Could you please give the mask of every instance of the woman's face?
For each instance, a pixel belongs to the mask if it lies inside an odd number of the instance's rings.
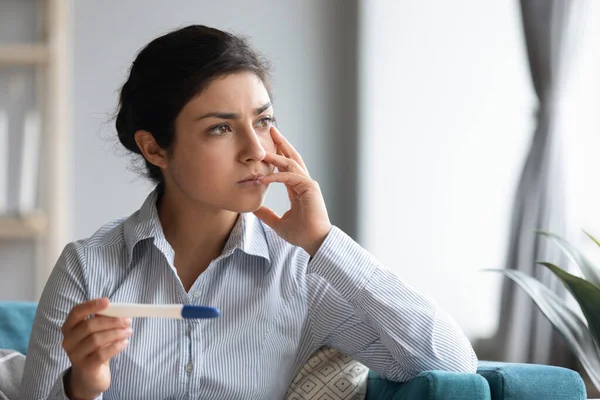
[[[168,166],[163,170],[167,189],[179,190],[192,201],[211,207],[238,212],[251,212],[261,207],[268,186],[255,182],[256,176],[265,176],[273,173],[274,167],[263,161],[266,153],[276,151],[270,132],[273,120],[273,110],[268,93],[261,79],[251,72],[242,72],[215,79],[203,92],[185,105],[175,121],[175,138],[168,160]]]

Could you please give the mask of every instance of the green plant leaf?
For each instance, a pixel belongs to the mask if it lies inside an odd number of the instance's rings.
[[[600,344],[600,289],[586,280],[573,275],[565,271],[552,263],[542,262],[537,263],[548,268],[560,279],[575,298],[582,310],[587,320],[591,332],[597,344]]]
[[[557,330],[565,339],[588,373],[593,384],[600,390],[600,352],[587,326],[580,316],[569,307],[566,302],[539,281],[527,275],[520,271],[501,269],[488,269],[488,271],[500,272],[514,281],[529,295],[541,311],[548,319]]]
[[[596,239],[590,234],[588,232],[584,231],[585,234],[600,247],[600,242]]]
[[[596,267],[577,249],[567,241],[558,235],[538,230],[537,233],[543,236],[553,239],[558,245],[563,252],[572,262],[576,264],[581,271],[584,277],[591,283],[600,288],[600,270]]]

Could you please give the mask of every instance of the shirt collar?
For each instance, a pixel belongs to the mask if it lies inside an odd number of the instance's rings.
[[[153,238],[154,244],[173,262],[174,253],[164,235],[158,214],[157,205],[161,190],[159,186],[148,195],[148,196],[140,209],[124,222],[124,238],[128,254],[127,264],[130,265],[136,245],[142,241]],[[267,260],[270,266],[270,256],[265,231],[259,219],[253,213],[241,213],[236,222],[220,258],[231,256],[237,248],[249,255],[261,257]]]
[[[238,218],[222,253],[222,257],[226,257],[232,254],[236,248],[249,255],[261,257],[270,262],[269,250],[264,229],[259,219],[253,213],[241,213]]]

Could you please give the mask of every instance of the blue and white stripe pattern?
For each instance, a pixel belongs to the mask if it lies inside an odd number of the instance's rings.
[[[303,250],[286,242],[251,214],[241,214],[223,252],[196,281],[188,293],[184,290],[173,265],[174,251],[165,239],[156,210],[157,191],[153,191],[140,210],[130,217],[107,224],[90,238],[69,244],[62,254],[47,283],[39,304],[26,360],[21,399],[65,399],[61,376],[69,367],[69,360],[61,347],[63,322],[74,305],[95,298],[106,296],[113,302],[134,303],[206,305],[221,309],[220,318],[197,320],[154,319],[134,319],[132,336],[128,347],[111,361],[111,386],[103,395],[103,399],[241,399],[282,399],[294,376],[317,349],[325,345],[339,349],[391,380],[406,381],[424,370],[437,369],[474,373],[478,361],[469,342],[455,322],[429,299],[405,284],[338,228],[334,227],[313,259]]]

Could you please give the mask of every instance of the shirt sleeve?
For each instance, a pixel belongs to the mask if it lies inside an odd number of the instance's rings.
[[[431,300],[406,284],[393,273],[379,263],[373,256],[336,227],[333,227],[322,245],[308,265],[307,274],[308,296],[311,308],[310,319],[317,346],[323,345],[333,347],[351,356],[388,379],[401,382],[406,381],[427,370],[442,370],[458,372],[476,372],[477,358],[469,341],[455,321]]]
[[[88,300],[83,271],[83,262],[84,258],[82,246],[75,242],[66,246],[58,260],[46,284],[39,302],[32,329],[21,386],[20,400],[68,400],[63,385],[63,375],[70,367],[70,362],[62,346],[63,337],[61,328],[69,313],[75,305]]]

